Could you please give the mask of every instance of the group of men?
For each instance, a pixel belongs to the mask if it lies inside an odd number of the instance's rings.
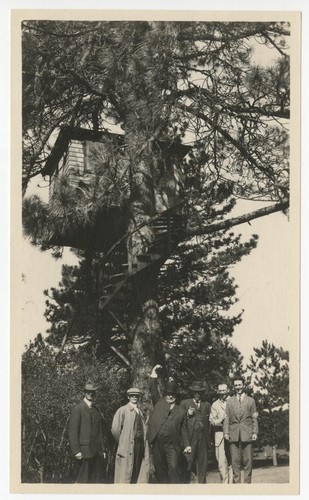
[[[214,431],[214,445],[221,483],[241,483],[241,468],[243,468],[243,482],[251,484],[253,455],[252,443],[257,439],[258,427],[257,414],[254,399],[244,392],[244,380],[240,377],[236,377],[233,382],[235,396],[228,397],[228,385],[222,382],[218,386],[218,399],[212,404],[202,401],[201,397],[206,389],[202,382],[194,382],[190,387],[191,397],[177,404],[178,387],[174,381],[169,381],[165,384],[163,396],[159,396],[158,377],[162,365],[155,365],[150,376],[150,391],[153,407],[147,422],[140,407],[143,392],[138,388],[131,388],[127,391],[128,403],[117,410],[113,419],[111,431],[117,444],[114,483],[145,483],[149,482],[150,464],[150,455],[152,455],[154,471],[157,483],[189,483],[195,466],[198,483],[206,483],[209,450],[212,430]],[[81,462],[77,482],[100,482],[98,470],[100,459],[105,453],[100,447],[100,415],[91,404],[96,388],[89,382],[84,389],[85,395],[84,400],[73,409],[69,427],[69,439],[73,455]]]

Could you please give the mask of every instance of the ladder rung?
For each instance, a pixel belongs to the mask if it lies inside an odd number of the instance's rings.
[[[125,273],[121,272],[122,273],[117,273],[112,275],[111,274],[109,278],[112,279],[119,278],[123,278],[125,275]]]

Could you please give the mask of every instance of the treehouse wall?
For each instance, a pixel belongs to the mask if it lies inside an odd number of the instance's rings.
[[[180,201],[183,184],[183,175],[181,167],[174,162],[170,162],[167,168],[164,169],[164,173],[158,180],[156,184],[155,195],[156,213],[160,213],[176,205]]]
[[[50,185],[50,195],[53,192],[57,184],[57,177],[60,175],[65,175],[69,176],[70,181],[70,185],[77,187],[81,180],[86,184],[92,180],[94,174],[86,167],[85,141],[83,142],[76,140],[71,139],[69,143],[67,150],[64,154],[59,162],[58,167],[55,173],[51,178]]]
[[[94,175],[95,165],[98,161],[104,161],[104,148],[108,148],[110,145],[103,142],[87,141],[82,141],[74,139],[70,139],[67,147],[61,158],[55,171],[50,178],[50,197],[57,187],[57,178],[62,175],[68,176],[70,184],[77,187],[81,181],[85,184],[90,183],[93,179]],[[155,186],[154,190],[155,208],[156,213],[160,213],[177,204],[180,199],[183,183],[183,176],[180,162],[178,158],[172,157],[163,159],[159,174],[154,181]],[[128,165],[124,165],[123,169],[127,169]]]
[[[68,149],[65,163],[64,167],[64,171],[68,174],[72,174],[73,177],[83,177],[85,168],[85,162],[84,145],[82,142],[75,140],[71,140]]]

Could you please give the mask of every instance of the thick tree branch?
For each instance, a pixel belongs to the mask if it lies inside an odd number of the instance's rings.
[[[230,228],[250,221],[273,213],[287,210],[289,206],[289,200],[285,200],[276,204],[256,210],[252,212],[236,217],[231,218],[226,220],[215,223],[209,225],[196,227],[191,227],[187,228],[185,235],[185,239],[188,239],[194,236],[204,235],[213,233],[218,231],[225,230]]]

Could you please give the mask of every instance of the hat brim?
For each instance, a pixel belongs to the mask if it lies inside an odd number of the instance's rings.
[[[207,389],[205,388],[201,388],[189,387],[190,390],[194,392],[203,392]]]

